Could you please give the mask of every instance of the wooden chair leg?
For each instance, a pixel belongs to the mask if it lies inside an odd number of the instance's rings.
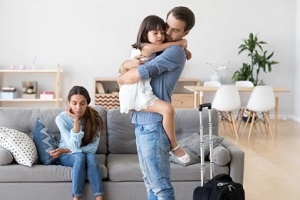
[[[226,120],[228,123],[228,125],[230,129],[230,133],[233,135],[235,135],[235,130],[233,125],[234,117],[231,111],[229,112],[228,112],[226,116]],[[233,116],[233,120],[232,118]]]
[[[244,135],[244,133],[250,120],[251,116],[251,111],[249,111],[249,116],[248,114],[247,120],[244,127],[242,134],[243,137]]]
[[[224,134],[226,134],[226,128],[223,114],[225,113],[221,112],[220,113],[221,119],[223,126]]]
[[[269,130],[271,134],[273,141],[275,139],[274,135],[270,121],[269,115],[267,113],[266,115],[266,120],[268,124],[269,128]]]
[[[266,135],[268,135],[269,130],[269,126],[267,120],[266,119],[266,115],[263,111],[262,115],[262,117],[263,115],[262,120],[264,124],[265,130]]]
[[[236,121],[235,123],[234,117],[232,112],[229,113],[231,119],[231,123],[232,123],[235,135],[237,140],[239,140],[236,126]]]
[[[250,115],[252,118],[249,131],[248,136],[248,140],[250,140],[251,133],[253,124],[254,124],[255,119],[256,115],[256,112],[253,112],[251,111],[252,114]]]
[[[259,119],[259,117],[257,114],[258,120],[257,118],[256,123],[258,123],[260,130],[261,133],[264,134],[264,132],[261,125],[260,121],[265,124],[264,119],[263,117],[263,119]]]

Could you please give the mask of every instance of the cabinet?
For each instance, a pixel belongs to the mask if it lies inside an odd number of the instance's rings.
[[[117,91],[119,87],[117,83],[117,79],[115,78],[96,78],[95,81],[95,105],[101,105],[105,107],[107,109],[115,108],[119,108],[119,104],[118,93]],[[191,85],[200,85],[200,81],[198,79],[188,78],[180,78],[176,86],[175,90],[172,96],[172,105],[176,108],[193,108],[194,106],[194,94],[185,89],[184,90],[184,86]]]
[[[0,97],[0,102],[13,103],[30,102],[28,103],[47,102],[54,102],[56,107],[59,107],[62,100],[60,92],[61,90],[60,75],[63,71],[61,70],[59,65],[53,70],[46,70],[42,69],[38,70],[16,70],[0,69],[0,83],[3,88],[4,80],[7,82],[15,76],[19,76],[24,77],[28,75],[29,73],[31,79],[35,79],[39,78],[40,79],[38,83],[41,82],[45,81],[45,82],[49,81],[54,83],[52,88],[42,88],[45,90],[49,90],[54,91],[54,95],[53,99],[41,99],[38,95],[37,98],[22,98],[22,95],[20,94],[18,98],[10,99],[1,99]],[[10,84],[14,86],[17,85],[16,87],[20,93],[22,87],[21,86],[22,80],[19,80],[20,83],[16,84]]]

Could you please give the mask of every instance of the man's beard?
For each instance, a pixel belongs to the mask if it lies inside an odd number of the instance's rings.
[[[170,36],[166,35],[166,41],[168,42],[172,42],[173,40]]]

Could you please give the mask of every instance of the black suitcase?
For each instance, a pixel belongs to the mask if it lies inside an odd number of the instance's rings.
[[[230,176],[226,174],[220,174],[214,177],[213,176],[213,146],[212,133],[211,110],[211,104],[209,103],[199,105],[200,129],[200,147],[201,157],[200,162],[201,174],[201,185],[196,188],[193,193],[193,200],[245,200],[245,194],[242,184],[234,182]],[[204,172],[205,162],[203,146],[204,146],[203,135],[203,131],[202,112],[203,108],[208,108],[209,124],[209,134],[210,156],[210,180],[204,184]]]

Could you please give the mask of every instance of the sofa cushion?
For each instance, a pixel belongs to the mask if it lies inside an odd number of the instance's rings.
[[[105,130],[102,134],[101,132],[100,138],[100,142],[98,148],[96,152],[98,154],[106,154],[108,150],[107,149],[107,126],[106,128],[107,120],[107,112],[105,108],[101,106],[97,106],[93,108],[96,109],[101,117],[102,118]]]
[[[36,146],[38,153],[38,158],[40,162],[41,163],[46,165],[51,164],[57,164],[57,159],[53,158],[50,154],[50,151],[54,149],[58,148],[58,146],[57,142],[54,138],[52,134],[48,129],[41,121],[40,119],[37,119],[35,127],[33,131],[33,140]]]
[[[13,157],[11,153],[6,149],[0,146],[0,165],[7,165],[9,164],[13,161]]]
[[[138,181],[143,182],[143,176],[140,169],[139,164],[138,158],[137,154],[109,154],[107,158],[107,164],[109,171],[109,181],[119,182],[130,181],[135,182],[133,181]],[[170,163],[171,171],[171,177],[172,181],[200,181],[200,165],[199,163],[187,166],[177,165],[179,164]],[[229,173],[229,166],[222,166],[214,165],[214,174]],[[209,162],[206,162],[205,169],[205,176],[207,181],[209,178]]]
[[[121,114],[119,110],[120,109],[110,109],[107,113],[107,122],[108,144],[108,151],[112,153],[123,154],[121,153],[128,154],[136,154],[137,152],[135,139],[134,124],[131,123],[131,113],[125,114]]]
[[[9,128],[14,129],[27,134],[31,134],[36,122],[37,118],[40,118],[48,128],[50,132],[56,135],[59,135],[59,130],[55,122],[55,118],[58,114],[64,110],[63,108],[56,109],[50,108],[43,108],[39,109],[31,108],[1,108],[0,113],[0,126],[6,127]],[[11,119],[17,119],[19,123],[17,123],[13,120]]]
[[[20,165],[32,166],[33,164],[37,159],[37,151],[34,143],[29,136],[24,133],[20,132],[16,130],[3,127],[0,127],[0,145],[10,151],[12,154],[17,163],[22,164]]]
[[[175,119],[176,133],[177,140],[190,136],[190,133],[200,132],[199,128],[200,124],[199,113],[198,109],[190,108],[192,109],[182,108],[177,108],[176,111]],[[218,117],[218,113],[216,109],[212,108],[211,110],[212,126],[212,131],[213,135],[218,135],[218,130],[219,124]],[[204,135],[208,134],[209,133],[208,122],[208,111],[209,110],[205,109],[202,111],[203,127]]]
[[[0,166],[1,170],[0,177],[0,183],[21,182],[27,182],[25,183],[32,182],[71,182],[72,178],[71,173],[73,168],[59,165],[48,165],[34,164],[31,168],[16,164],[9,164],[11,165]],[[99,162],[102,174],[102,178],[105,179],[108,177],[108,173],[107,169],[105,165],[106,161],[106,155],[101,154],[97,154],[98,159],[99,157]]]
[[[109,154],[107,157],[107,166],[109,170],[109,180],[114,181],[143,181],[143,177],[140,168],[137,154]]]
[[[179,165],[174,163],[171,163],[170,168],[171,166],[171,180],[174,181],[199,181],[199,186],[200,184],[200,163],[197,163],[192,165],[186,166]],[[215,175],[223,173],[228,174],[229,172],[229,166],[226,165],[222,166],[214,165],[213,169],[213,173],[214,177]],[[205,174],[205,180],[209,180],[210,179],[209,174],[210,170],[209,169],[210,166],[209,161],[205,161],[205,166],[204,170]]]

